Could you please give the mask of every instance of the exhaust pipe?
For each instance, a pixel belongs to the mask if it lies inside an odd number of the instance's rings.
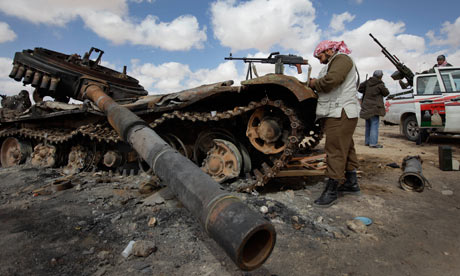
[[[19,64],[14,64],[12,70],[9,75],[10,78],[14,78],[15,77],[17,72],[19,68]]]
[[[34,77],[33,75],[32,85],[31,83],[32,87],[37,87],[41,79],[42,75],[40,72],[35,72]]]
[[[25,69],[25,67],[24,66],[20,66],[18,69],[16,74],[14,78],[16,81],[20,81],[24,75]]]
[[[25,74],[24,76],[23,83],[26,84],[30,84],[32,80],[32,75],[33,77],[34,71],[31,69],[27,69]]]
[[[50,83],[50,85],[49,90],[53,92],[55,91],[58,84],[60,80],[59,78],[52,77]]]
[[[110,124],[119,133],[123,140],[128,142],[149,165],[157,176],[174,192],[176,196],[183,204],[200,222],[207,234],[219,244],[241,270],[252,270],[261,266],[270,255],[274,247],[276,239],[276,233],[273,225],[258,213],[249,208],[238,198],[224,191],[222,187],[187,158],[172,148],[163,140],[140,118],[129,110],[119,105],[112,99],[104,93],[98,83],[87,83],[81,88],[82,98],[86,97],[93,101],[106,115]]]
[[[42,89],[47,89],[49,85],[50,80],[50,76],[46,75],[43,75],[40,87]]]

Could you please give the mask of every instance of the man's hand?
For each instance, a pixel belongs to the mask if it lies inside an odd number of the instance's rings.
[[[315,85],[317,79],[315,78],[310,78],[309,85],[310,88],[314,89]]]

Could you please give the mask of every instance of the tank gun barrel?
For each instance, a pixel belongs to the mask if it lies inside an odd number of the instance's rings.
[[[103,91],[103,86],[99,83],[87,82],[82,86],[81,94],[93,101],[106,115],[109,122],[124,140],[130,144],[143,159],[147,162],[154,172],[175,194],[183,204],[201,223],[206,233],[218,243],[226,252],[231,259],[243,270],[252,270],[262,265],[272,252],[276,239],[276,233],[273,225],[256,212],[250,209],[238,198],[226,192],[208,175],[201,170],[191,161],[172,148],[163,140],[140,118],[126,108],[119,105]]]

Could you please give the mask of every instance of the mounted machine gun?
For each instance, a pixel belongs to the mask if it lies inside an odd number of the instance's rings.
[[[413,87],[413,83],[414,73],[397,58],[396,55],[392,55],[370,32],[369,34],[372,38],[381,48],[383,53],[397,69],[391,76],[393,80],[398,80],[402,88],[405,89],[409,87],[409,86]],[[407,83],[405,83],[401,80],[405,78],[407,81]]]
[[[246,80],[253,78],[253,71],[255,75],[258,78],[257,70],[253,64],[254,62],[275,64],[275,74],[284,74],[284,64],[296,66],[298,74],[302,73],[301,65],[309,65],[308,76],[309,80],[311,70],[311,66],[308,64],[308,60],[305,60],[300,56],[290,54],[288,55],[282,55],[277,52],[273,52],[266,58],[245,58],[247,57],[239,58],[234,58],[231,52],[229,56],[224,59],[227,60],[242,60],[246,63],[249,63],[247,72],[246,76]]]

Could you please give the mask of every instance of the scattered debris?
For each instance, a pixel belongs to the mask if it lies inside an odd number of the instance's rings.
[[[155,252],[157,248],[156,247],[154,242],[153,241],[149,241],[141,240],[135,242],[132,248],[132,252],[134,256],[141,257],[146,257],[150,255],[151,253]]]
[[[442,195],[450,196],[454,194],[455,193],[451,190],[444,190],[440,193],[442,193]]]
[[[118,214],[112,218],[111,221],[112,224],[119,220],[120,218],[121,220],[122,215],[120,214]]]
[[[73,187],[72,182],[72,177],[73,179],[74,175],[69,175],[55,180],[52,184],[52,187],[54,191],[60,191],[72,188]]]
[[[97,254],[98,259],[103,260],[105,260],[109,258],[110,254],[110,252],[105,250],[101,251]]]
[[[139,186],[139,193],[144,194],[149,194],[158,189],[159,184],[159,181],[157,177],[151,177],[151,178],[147,180],[142,182]]]
[[[143,205],[146,206],[153,206],[161,204],[163,204],[165,200],[160,194],[160,192],[156,192],[143,200]]]
[[[372,224],[372,220],[370,218],[366,217],[358,216],[359,217],[355,217],[354,220],[359,220],[363,222],[366,226],[368,226]]]
[[[364,233],[367,231],[367,227],[364,223],[363,221],[355,219],[351,219],[353,220],[347,220],[346,222],[347,228],[356,233]]]
[[[154,227],[157,223],[157,219],[155,217],[151,217],[148,222],[148,226],[150,227]]]
[[[124,258],[128,258],[132,253],[134,244],[135,244],[135,241],[133,240],[131,240],[121,254]]]
[[[261,206],[259,210],[260,210],[261,213],[266,214],[268,211],[268,207],[266,206]]]
[[[316,223],[320,223],[323,222],[323,217],[322,216],[318,216],[315,220]]]
[[[47,186],[44,186],[40,188],[33,190],[32,192],[34,196],[43,195],[47,195],[51,194],[51,191],[46,188],[50,186],[49,185],[45,185]]]
[[[397,163],[393,162],[385,165],[392,168],[400,168],[400,167]]]
[[[95,249],[96,248],[92,247],[88,250],[85,250],[81,253],[84,255],[90,255],[94,254]]]

